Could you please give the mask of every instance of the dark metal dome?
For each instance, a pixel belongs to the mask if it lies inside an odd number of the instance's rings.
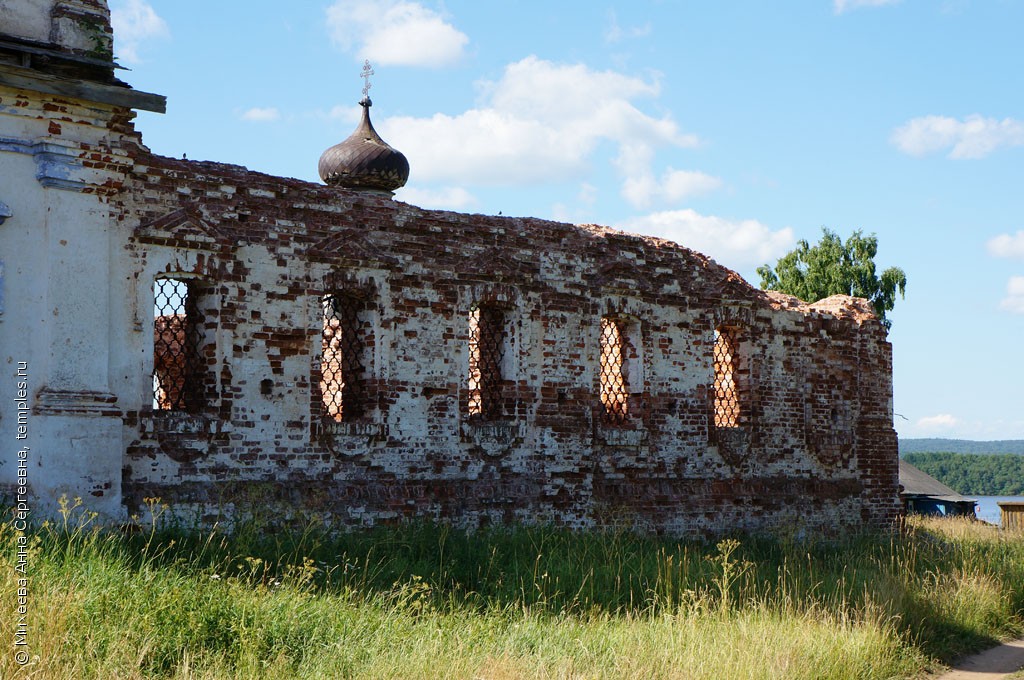
[[[386,143],[375,131],[370,120],[369,109],[372,103],[367,96],[359,103],[363,108],[362,119],[354,132],[344,141],[327,149],[319,159],[319,174],[323,181],[328,185],[360,190],[384,191],[390,193],[405,185],[409,176],[409,163],[404,155]]]

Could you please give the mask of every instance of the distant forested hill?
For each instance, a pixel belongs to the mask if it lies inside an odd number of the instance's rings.
[[[909,453],[932,452],[944,452],[966,454],[1005,454],[1010,453],[1024,455],[1024,440],[973,441],[969,440],[922,438],[918,439],[899,439],[899,453],[904,456]]]
[[[1024,455],[1012,454],[976,454],[931,452],[905,454],[903,458],[912,464],[963,495],[1006,496],[1024,495]]]

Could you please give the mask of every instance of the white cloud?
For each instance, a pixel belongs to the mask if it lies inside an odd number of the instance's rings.
[[[592,184],[586,182],[582,182],[577,197],[578,202],[586,206],[593,206],[598,196],[598,188]]]
[[[1024,314],[1024,276],[1011,276],[1007,285],[1007,296],[1000,302],[1000,308],[1011,313],[1018,314]]]
[[[612,10],[608,12],[609,26],[605,33],[605,42],[611,44],[619,42],[625,39],[631,39],[645,37],[649,35],[652,31],[652,24],[648,22],[640,26],[624,27],[619,23],[617,13]]]
[[[969,8],[971,0],[944,0],[940,6],[940,13],[948,15],[957,15],[961,14]]]
[[[1024,122],[1010,118],[999,120],[974,114],[967,117],[962,121],[949,117],[931,115],[912,119],[894,131],[891,137],[892,143],[905,153],[916,156],[921,156],[950,148],[949,157],[955,159],[977,159],[986,156],[999,148],[1024,145]]]
[[[280,113],[278,109],[274,107],[254,107],[245,111],[241,116],[242,120],[257,122],[272,122],[280,119]]]
[[[739,269],[760,265],[774,260],[789,251],[795,244],[795,237],[792,229],[787,227],[774,231],[757,220],[733,220],[711,215],[702,215],[690,209],[658,212],[629,219],[621,226],[628,230],[672,240],[684,246],[708,255],[728,267]]]
[[[362,113],[362,107],[358,105],[344,106],[346,105],[335,105],[325,114],[319,111],[318,115],[325,115],[329,120],[355,124],[360,121]]]
[[[557,202],[552,205],[549,218],[556,221],[573,224],[592,223],[594,219],[592,209],[598,198],[599,194],[598,188],[589,182],[582,182],[576,195],[575,204],[571,206],[561,202]]]
[[[583,158],[591,149],[573,148],[575,140],[559,138],[558,134],[535,120],[522,119],[508,113],[490,109],[474,109],[453,117],[439,113],[430,118],[394,117],[383,121],[377,126],[386,140],[405,154],[414,168],[418,181],[472,181],[485,184],[520,184],[558,179],[578,173],[584,167]]]
[[[396,199],[425,208],[458,210],[477,203],[477,199],[469,192],[461,187],[446,187],[439,189],[430,189],[415,187],[403,187],[396,192]]]
[[[990,240],[986,243],[989,254],[995,257],[1018,258],[1024,258],[1024,230],[1020,230],[1015,235],[1005,234],[998,235]]]
[[[669,146],[686,147],[697,145],[697,137],[682,133],[672,117],[653,118],[637,109],[632,100],[659,94],[658,84],[610,71],[594,71],[583,65],[560,65],[531,56],[507,66],[500,80],[478,83],[484,100],[480,106],[456,115],[438,113],[429,118],[395,117],[382,121],[379,126],[384,139],[407,155],[418,180],[499,185],[516,185],[584,179],[590,158],[601,143],[610,141],[617,149],[616,166],[624,179],[648,172],[656,149]]]
[[[635,208],[647,208],[655,199],[668,203],[674,203],[682,199],[707,193],[722,187],[722,181],[718,178],[696,171],[684,171],[668,168],[660,180],[656,179],[653,173],[648,170],[638,169],[635,176],[627,176],[623,185],[622,194]]]
[[[368,59],[374,64],[433,67],[443,66],[458,61],[469,38],[445,20],[441,15],[417,2],[405,0],[337,0],[327,10],[327,25],[333,42],[345,51],[351,51],[359,60]]]
[[[840,14],[849,10],[865,7],[877,7],[899,3],[901,0],[834,0],[833,4],[835,13]]]
[[[932,416],[922,417],[917,421],[916,426],[921,429],[926,430],[943,430],[952,428],[958,426],[960,423],[959,419],[950,414],[939,414]]]
[[[166,23],[145,0],[114,0],[111,4],[111,21],[114,34],[117,57],[127,63],[136,64],[140,63],[139,49],[142,44],[158,38],[165,38],[171,35]]]
[[[563,203],[557,202],[552,205],[550,219],[558,222],[569,223],[578,223],[587,221],[578,219],[579,210],[575,212]]]

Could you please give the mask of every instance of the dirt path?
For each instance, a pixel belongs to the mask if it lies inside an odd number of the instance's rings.
[[[947,673],[936,678],[936,680],[997,680],[1024,668],[1024,639],[1009,642],[963,660]]]

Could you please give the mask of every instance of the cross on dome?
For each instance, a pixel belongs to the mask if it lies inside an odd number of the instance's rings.
[[[359,103],[362,109],[361,121],[353,132],[346,140],[327,149],[320,157],[318,168],[321,179],[328,185],[363,191],[379,193],[391,196],[395,190],[405,185],[409,175],[409,164],[405,156],[385,142],[374,129],[370,120],[369,108],[373,105],[368,95],[371,88],[370,77],[374,72],[369,60],[365,60],[360,76],[366,81],[362,90],[363,96]]]
[[[362,90],[363,99],[369,102],[369,91],[372,86],[370,82],[370,77],[375,73],[369,61],[370,60],[364,60],[363,68],[360,75],[366,81]]]

